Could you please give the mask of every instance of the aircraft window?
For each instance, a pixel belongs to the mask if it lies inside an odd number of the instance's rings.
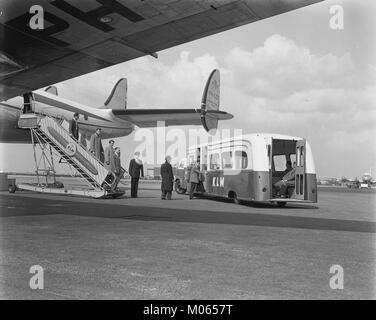
[[[232,162],[232,152],[230,151],[226,152],[223,152],[222,155],[222,168],[225,169],[231,169],[233,165]]]
[[[248,166],[248,157],[246,152],[244,151],[236,151],[235,154],[235,167],[238,169],[246,169]]]
[[[275,155],[273,156],[274,168],[275,171],[282,171],[286,170],[286,157],[283,153],[283,155]]]
[[[216,170],[220,169],[219,156],[219,154],[211,154],[210,157],[210,169],[212,170]]]

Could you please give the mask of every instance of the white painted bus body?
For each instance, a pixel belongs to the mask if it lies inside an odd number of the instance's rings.
[[[212,196],[231,198],[236,202],[240,200],[258,202],[277,202],[282,205],[288,202],[317,202],[317,192],[316,171],[311,148],[308,142],[302,138],[276,134],[258,134],[247,134],[191,147],[187,151],[187,158],[181,160],[177,171],[175,191],[182,193],[189,189],[188,175],[189,165],[200,159],[200,169],[202,173],[203,187],[202,193]],[[281,180],[287,159],[293,163],[296,162],[296,171],[295,188],[290,188],[288,198],[277,198],[274,185],[277,181]]]

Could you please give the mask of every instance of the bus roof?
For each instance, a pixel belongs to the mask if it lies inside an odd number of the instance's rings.
[[[206,146],[218,147],[221,148],[220,145],[228,142],[235,141],[249,141],[252,146],[254,152],[252,152],[253,159],[254,169],[262,171],[268,170],[268,164],[269,162],[267,157],[266,146],[272,142],[272,139],[289,140],[303,140],[304,138],[279,134],[271,133],[255,133],[249,134],[240,135],[223,139],[214,140],[214,139],[207,143],[203,143],[198,145],[192,146],[188,148],[188,154],[196,149]],[[316,173],[312,152],[310,145],[308,141],[306,141],[306,173]]]
[[[266,143],[270,143],[271,139],[292,140],[301,140],[305,138],[300,137],[284,135],[283,134],[267,133],[251,133],[249,134],[239,135],[222,139],[216,139],[216,137],[213,137],[211,141],[206,143],[202,143],[197,145],[191,146],[187,149],[193,149],[210,144],[217,144],[221,142],[223,143],[231,141],[247,140],[251,142],[251,143],[256,140],[264,139]]]

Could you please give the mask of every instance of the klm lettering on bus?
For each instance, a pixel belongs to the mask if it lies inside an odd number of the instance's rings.
[[[224,187],[224,177],[213,177],[212,184],[213,187]]]

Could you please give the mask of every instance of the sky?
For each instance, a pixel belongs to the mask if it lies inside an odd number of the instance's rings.
[[[117,80],[122,77],[128,78],[128,108],[199,108],[205,82],[212,69],[219,68],[221,72],[221,109],[233,113],[234,119],[220,123],[220,128],[241,129],[243,133],[268,132],[304,137],[309,141],[314,155],[318,177],[360,177],[363,173],[371,171],[376,176],[376,150],[375,146],[376,122],[376,62],[375,51],[376,27],[374,19],[376,15],[376,3],[372,0],[331,0],[234,29],[159,52],[158,60],[149,56],[129,61],[125,63],[57,84],[59,96],[92,106],[103,104]],[[31,146],[0,144],[0,153],[16,161],[1,161],[0,171],[27,171],[32,169],[32,161],[25,164],[25,155],[29,154],[32,160]],[[125,168],[137,144],[134,133],[126,137],[115,139],[117,145],[121,146],[123,164]],[[341,5],[344,10],[344,30],[332,30],[329,25],[331,5]]]

